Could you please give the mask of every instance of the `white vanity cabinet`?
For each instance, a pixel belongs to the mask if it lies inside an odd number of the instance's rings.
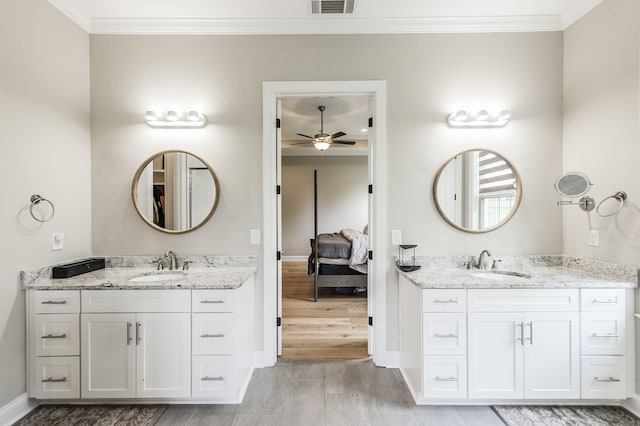
[[[81,336],[82,340],[81,361],[82,383],[81,393],[83,398],[186,398],[190,396],[190,343],[191,327],[189,290],[87,290],[82,292]]]

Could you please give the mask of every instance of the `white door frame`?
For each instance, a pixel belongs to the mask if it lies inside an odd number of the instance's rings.
[[[256,363],[263,366],[273,366],[277,361],[277,241],[276,186],[277,158],[275,122],[277,99],[281,97],[346,96],[372,96],[374,100],[374,143],[369,145],[370,182],[373,186],[372,202],[373,206],[372,219],[369,224],[370,234],[370,248],[375,256],[369,265],[370,280],[373,280],[373,362],[379,366],[388,366],[392,363],[386,349],[386,331],[387,327],[386,314],[386,275],[387,265],[385,252],[387,231],[386,224],[386,81],[311,81],[263,82],[263,258],[262,273],[264,308],[262,360]]]

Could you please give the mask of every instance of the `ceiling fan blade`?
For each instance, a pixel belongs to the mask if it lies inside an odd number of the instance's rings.
[[[315,139],[313,137],[306,135],[298,133],[297,134],[297,135],[311,139]]]
[[[332,135],[331,136],[332,139],[335,139],[346,135],[347,134],[341,131],[340,131],[336,133],[335,133]]]
[[[294,145],[309,144],[315,142],[313,141],[304,141],[300,142],[290,143],[289,145],[293,146]]]
[[[352,145],[356,144],[356,141],[350,141],[334,140],[333,143],[335,144]]]

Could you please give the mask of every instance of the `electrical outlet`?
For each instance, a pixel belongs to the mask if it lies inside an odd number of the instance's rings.
[[[599,246],[599,231],[597,230],[590,230],[588,236],[588,244],[591,246],[595,247]]]
[[[64,234],[59,232],[57,233],[53,233],[52,236],[52,251],[61,250],[63,249],[64,238]]]
[[[250,230],[250,244],[255,245],[259,245],[261,240],[261,237],[260,230]]]
[[[391,233],[391,244],[394,245],[400,245],[402,241],[402,235],[401,230],[392,230]]]

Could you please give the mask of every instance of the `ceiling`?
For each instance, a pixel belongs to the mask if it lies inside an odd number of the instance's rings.
[[[332,14],[314,15],[310,12],[312,0],[68,0],[48,0],[56,7],[88,32],[94,34],[357,34],[390,33],[466,32],[562,31],[594,7],[605,0],[356,0],[353,14],[343,15]]]

